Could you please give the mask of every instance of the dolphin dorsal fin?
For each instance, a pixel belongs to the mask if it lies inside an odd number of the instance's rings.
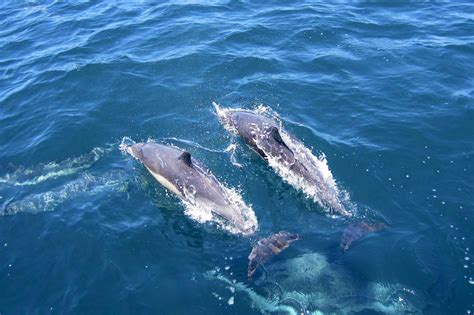
[[[177,158],[182,161],[185,164],[190,167],[192,167],[191,154],[189,152],[185,151]]]
[[[281,137],[281,136],[277,127],[273,126],[270,129],[270,134],[277,142],[278,143],[282,145],[286,146],[286,145]]]

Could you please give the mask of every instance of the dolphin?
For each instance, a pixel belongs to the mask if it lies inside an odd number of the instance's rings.
[[[386,228],[386,224],[379,222],[372,223],[358,222],[353,222],[346,226],[341,236],[340,248],[346,253],[352,245],[352,243],[360,239],[366,235],[372,232],[376,232],[382,230]]]
[[[300,240],[301,238],[298,234],[282,231],[268,237],[260,239],[253,247],[251,252],[248,257],[249,262],[248,265],[248,278],[251,279],[253,275],[256,271],[259,265],[263,265],[264,264],[290,246],[290,243],[297,240]]]
[[[285,180],[295,188],[303,190],[307,196],[311,197],[324,208],[349,218],[352,214],[346,210],[340,198],[337,186],[325,162],[313,155],[298,139],[286,132],[280,124],[269,118],[248,110],[226,109],[221,109],[214,103],[217,115],[227,130],[241,137],[247,145],[259,154]]]
[[[123,148],[130,154],[143,164],[158,182],[184,201],[209,211],[222,222],[231,226],[230,232],[235,234],[250,235],[254,233],[258,227],[257,221],[254,212],[250,207],[234,202],[229,189],[219,182],[213,174],[199,161],[192,157],[190,153],[186,151],[173,146],[165,145],[153,142],[137,143]]]

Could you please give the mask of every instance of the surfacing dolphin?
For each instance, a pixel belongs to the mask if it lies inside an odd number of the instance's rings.
[[[231,190],[220,183],[212,173],[201,163],[192,157],[190,153],[173,146],[158,144],[154,142],[138,143],[128,146],[121,147],[126,151],[142,163],[154,177],[161,184],[184,201],[205,211],[210,211],[213,217],[225,227],[232,233],[236,234],[249,235],[254,233],[258,227],[257,221],[253,210],[249,207],[242,203],[236,202],[235,198],[231,195]]]
[[[273,169],[286,181],[297,189],[301,189],[304,193],[318,203],[326,210],[348,217],[352,215],[345,207],[342,202],[340,196],[341,195],[324,159],[319,159],[297,139],[289,134],[275,121],[262,115],[246,110],[223,109],[214,103],[217,114],[226,129],[242,138],[245,142],[249,146],[268,162]]]

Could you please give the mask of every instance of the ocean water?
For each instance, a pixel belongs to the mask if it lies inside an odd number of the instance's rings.
[[[179,1],[172,3],[98,1],[94,2],[8,1],[0,3],[0,314],[302,314],[350,313],[355,314],[474,314],[474,173],[474,7],[471,2],[439,3],[345,3],[330,4],[306,2],[207,2]],[[277,175],[262,159],[224,129],[214,111],[213,101],[224,108],[263,109],[276,114],[287,130],[327,164],[329,173],[350,201],[353,218],[385,222],[386,228],[358,239],[345,254],[340,247],[341,236],[350,219],[331,215]],[[259,230],[251,237],[236,236],[210,223],[198,223],[179,200],[163,189],[141,165],[118,149],[124,138],[139,141],[153,140],[179,146],[207,165],[219,180],[237,191],[257,215]],[[257,271],[253,280],[247,279],[247,258],[254,243],[260,238],[282,230],[297,233],[303,238]]]

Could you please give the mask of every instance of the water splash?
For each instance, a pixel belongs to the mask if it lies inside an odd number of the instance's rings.
[[[312,154],[311,150],[305,147],[304,144],[292,137],[280,126],[280,134],[283,140],[295,155],[295,159],[299,161],[304,161],[304,165],[316,180],[317,183],[311,182],[293,171],[290,165],[283,163],[276,158],[268,157],[268,163],[276,172],[280,176],[288,183],[294,187],[303,191],[307,196],[311,198],[328,212],[334,212],[339,213],[345,216],[352,216],[351,212],[347,211],[345,205],[350,203],[347,192],[340,191],[329,168],[326,157],[323,152],[319,157]]]
[[[210,280],[216,280],[221,281],[228,285],[232,286],[236,292],[246,293],[252,301],[253,306],[259,310],[263,313],[274,313],[281,312],[292,315],[296,315],[300,313],[290,306],[284,305],[279,304],[277,300],[268,299],[258,294],[250,288],[245,284],[241,282],[233,281],[228,278],[217,270],[212,270],[204,274],[205,279]]]
[[[237,160],[235,156],[235,153],[237,148],[237,144],[234,142],[232,142],[225,150],[225,152],[229,152],[230,154],[230,160],[232,164],[236,167],[241,168],[243,167]]]
[[[215,210],[215,205],[207,203],[200,199],[195,198],[195,192],[192,188],[184,190],[184,198],[181,200],[185,208],[185,214],[198,223],[211,223],[215,225],[219,228],[233,234],[238,234],[249,235],[254,233],[258,228],[258,222],[254,211],[251,206],[246,204],[242,197],[241,193],[237,189],[220,184],[224,195],[228,203],[228,207],[231,211],[239,213],[239,217],[243,217],[243,226],[238,227],[216,214]]]

